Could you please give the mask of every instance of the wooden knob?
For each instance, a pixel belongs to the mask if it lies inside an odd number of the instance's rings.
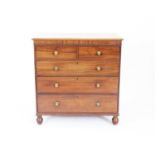
[[[101,84],[100,83],[96,83],[96,88],[100,88],[101,86]]]
[[[59,83],[54,83],[54,87],[57,88],[59,87]]]
[[[96,107],[100,107],[101,105],[101,104],[98,100],[96,103]]]
[[[97,71],[101,71],[102,69],[102,67],[101,66],[97,66],[96,69]]]
[[[56,49],[53,53],[54,56],[57,56],[59,53]]]
[[[59,67],[58,66],[54,66],[53,69],[54,71],[58,71],[59,69]]]
[[[58,101],[57,100],[54,104],[54,106],[58,107],[59,105],[60,107],[60,102]]]
[[[102,52],[101,51],[97,51],[96,54],[97,56],[101,56],[102,54]]]

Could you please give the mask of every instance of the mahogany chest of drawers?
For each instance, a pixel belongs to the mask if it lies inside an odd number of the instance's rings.
[[[36,107],[37,121],[40,125],[43,121],[42,115],[69,114],[88,114],[105,115],[109,115],[113,116],[112,120],[113,124],[118,124],[119,106],[119,91],[120,69],[121,46],[122,38],[102,38],[81,38],[83,39],[75,38],[37,38],[33,39],[34,43],[35,63],[36,92]]]

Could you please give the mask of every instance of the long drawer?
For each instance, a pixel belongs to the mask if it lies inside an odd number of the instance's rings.
[[[40,76],[94,76],[118,76],[119,74],[119,59],[114,59],[110,61],[37,61],[37,66],[36,64],[37,71],[37,75]]]
[[[113,95],[91,95],[38,95],[38,112],[43,113],[61,113],[61,112],[63,113],[68,112],[66,113],[84,112],[89,113],[93,112],[112,113],[116,113],[117,111],[117,96]]]
[[[117,93],[118,89],[118,77],[79,77],[65,77],[67,78],[61,77],[37,77],[37,92],[40,93]]]

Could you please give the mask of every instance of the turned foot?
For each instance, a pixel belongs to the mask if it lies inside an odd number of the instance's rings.
[[[36,120],[38,124],[42,124],[43,120],[42,116],[40,115],[38,115]]]
[[[118,124],[119,121],[118,116],[113,116],[112,121],[112,122],[114,125]]]

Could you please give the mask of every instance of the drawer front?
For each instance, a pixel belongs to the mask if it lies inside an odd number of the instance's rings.
[[[37,92],[40,93],[117,93],[118,89],[118,78],[116,77],[64,77],[38,77],[37,80]]]
[[[70,95],[72,96],[66,95],[38,95],[38,112],[47,113],[56,113],[65,112],[69,113],[84,112],[89,113],[93,112],[112,113],[116,113],[117,111],[117,96],[113,95],[104,95],[106,96],[100,95],[94,95],[96,96],[90,95]]]
[[[101,60],[108,59],[116,59],[114,58],[118,59],[119,58],[120,48],[118,47],[80,47],[79,50],[79,58],[83,59],[88,58],[89,60],[89,58]]]
[[[77,48],[75,47],[59,47],[43,46],[37,46],[36,49],[36,58],[37,60],[46,59],[52,59],[56,60],[63,59],[76,59],[77,55]]]
[[[37,61],[37,75],[40,76],[87,76],[85,75],[90,76],[118,76],[119,74],[119,59],[115,59],[112,61],[74,61]]]

